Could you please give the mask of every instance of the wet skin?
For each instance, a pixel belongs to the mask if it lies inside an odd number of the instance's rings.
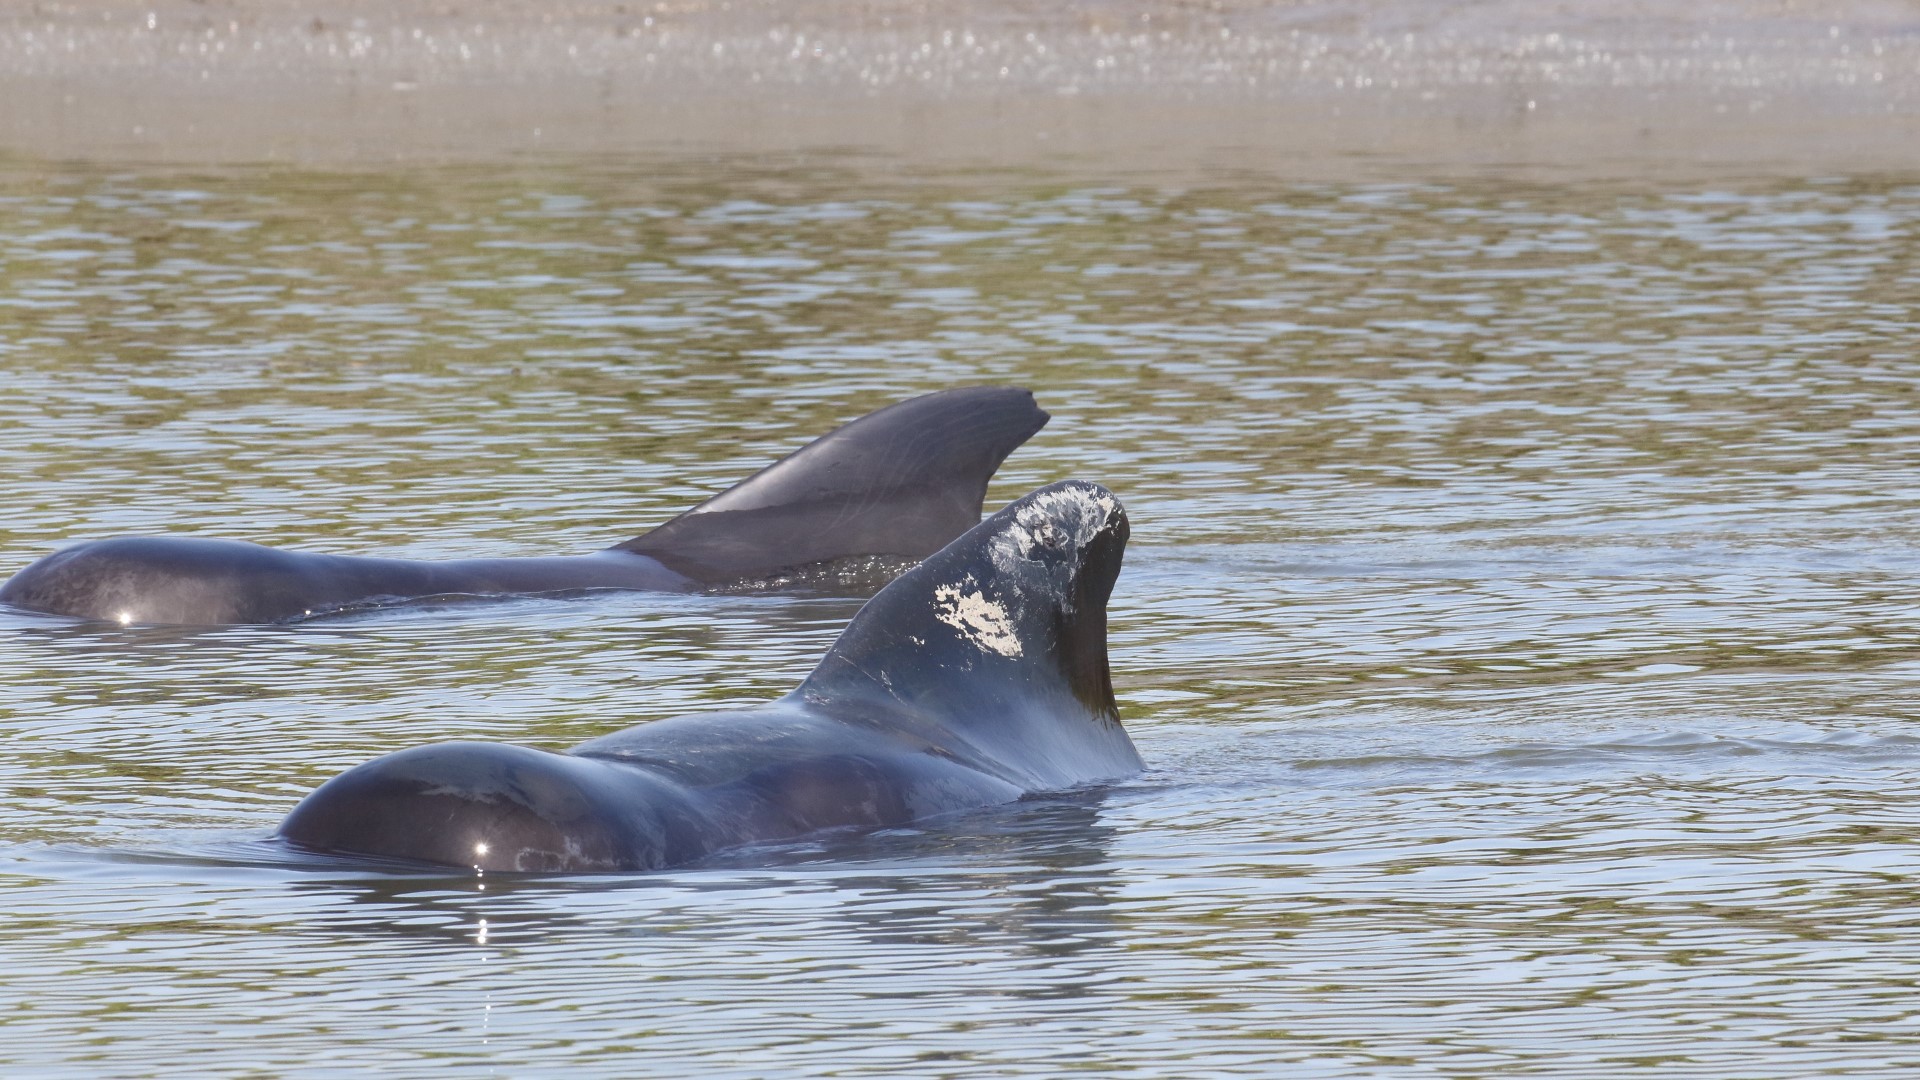
[[[1106,649],[1106,605],[1119,570],[1129,525],[1117,500],[1100,486],[1071,480],[1036,491],[988,519],[883,589],[859,612],[810,676],[792,693],[758,708],[686,715],[636,726],[559,753],[503,743],[451,742],[399,751],[349,770],[310,794],[282,823],[279,835],[305,849],[508,871],[634,870],[683,864],[720,849],[839,827],[886,826],[1131,774],[1142,766],[1114,705]]]
[[[778,576],[784,571],[861,556],[925,557],[978,522],[987,483],[1006,456],[1046,423],[1048,416],[1024,389],[977,386],[931,394],[890,406],[844,426],[654,530],[603,551],[574,556],[441,560],[416,560],[306,553],[232,540],[189,537],[121,537],[82,543],[41,558],[0,585],[0,601],[25,610],[116,622],[206,625],[279,622],[342,608],[447,594],[512,595],[599,588],[681,592]]]

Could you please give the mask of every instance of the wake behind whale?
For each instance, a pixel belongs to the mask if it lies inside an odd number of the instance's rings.
[[[1070,480],[1035,491],[987,519],[872,597],[798,689],[758,708],[686,715],[641,725],[558,752],[504,744],[453,741],[395,752],[352,769],[310,793],[281,824],[278,835],[303,849],[489,870],[578,871],[650,869],[682,864],[726,848],[833,828],[886,826],[1133,774],[1142,764],[1117,715],[1106,652],[1106,610],[1129,532],[1125,512],[1110,491],[1091,483]]]

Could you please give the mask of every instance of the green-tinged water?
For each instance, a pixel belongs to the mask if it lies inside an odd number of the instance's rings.
[[[656,874],[508,880],[297,863],[267,837],[300,795],[354,762],[422,741],[483,737],[558,748],[647,719],[780,695],[807,672],[858,602],[814,597],[591,595],[404,608],[285,626],[198,630],[102,626],[0,611],[0,1063],[10,1075],[430,1074],[452,1062],[505,1075],[1176,1076],[1904,1076],[1920,1059],[1920,178],[1658,188],[1592,184],[1298,185],[1227,175],[1177,188],[985,174],[871,179],[860,160],[811,168],[717,159],[331,174],[0,168],[0,575],[66,542],[118,533],[196,532],[336,552],[447,556],[584,552],[630,537],[837,424],[902,396],[982,381],[1027,385],[1055,420],[1000,471],[989,505],[1070,475],[1107,483],[1129,506],[1135,536],[1113,604],[1112,659],[1121,707],[1150,770],[1136,780],[875,835],[835,835]]]

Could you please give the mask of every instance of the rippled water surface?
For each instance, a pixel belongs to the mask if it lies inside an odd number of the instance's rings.
[[[74,1076],[368,1070],[415,1076],[452,1064],[610,1075],[1620,1075],[1895,1075],[1920,1064],[1920,603],[1920,182],[1898,178],[1657,190],[1597,185],[1298,186],[1245,177],[1099,188],[1023,175],[866,178],[860,162],[817,168],[722,160],[353,174],[140,172],[0,166],[0,456],[7,479],[0,572],[68,541],[122,532],[199,532],[330,551],[452,556],[590,551],[633,535],[840,422],[899,397],[963,383],[1028,385],[1055,419],[1001,471],[990,505],[1067,475],[1108,483],[1130,506],[1135,538],[1113,605],[1112,656],[1122,709],[1150,770],[1135,780],[875,835],[828,836],[659,874],[497,880],[290,862],[266,837],[303,792],[370,755],[429,740],[488,737],[557,747],[675,712],[767,699],[793,686],[858,605],[829,597],[587,595],[405,608],[282,626],[199,631],[105,627],[0,611],[0,1034],[12,1069]]]

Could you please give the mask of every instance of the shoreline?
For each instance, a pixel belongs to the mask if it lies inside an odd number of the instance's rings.
[[[1513,0],[1483,3],[1080,3],[1055,8],[1003,0],[957,8],[895,0],[824,3],[799,12],[766,0],[633,4],[491,0],[395,13],[364,1],[111,0],[41,5],[0,15],[0,155],[55,162],[354,167],[503,162],[535,156],[855,155],[904,168],[990,167],[1130,175],[1247,171],[1304,179],[1495,174],[1535,179],[1894,174],[1920,171],[1920,10],[1857,0],[1823,11],[1787,2],[1720,2],[1676,16],[1633,0],[1613,0],[1552,20]]]

